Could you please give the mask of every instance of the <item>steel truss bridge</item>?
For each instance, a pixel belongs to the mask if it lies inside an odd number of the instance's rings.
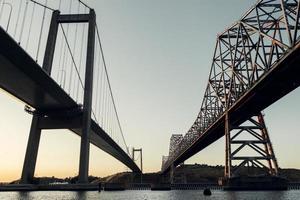
[[[299,0],[259,0],[240,19],[217,36],[209,78],[199,114],[191,127],[185,135],[177,134],[171,136],[169,156],[163,156],[161,172],[166,173],[175,167],[225,135],[225,177],[229,178],[238,176],[243,167],[248,166],[264,169],[269,174],[278,175],[278,166],[266,126],[261,111],[298,87],[300,83],[299,75],[300,71],[300,30],[299,15],[300,5]]]
[[[47,129],[68,129],[81,137],[78,183],[88,183],[89,156],[90,142],[96,146],[114,157],[124,164],[134,172],[142,172],[131,157],[122,131],[111,88],[97,24],[95,11],[80,0],[69,0],[45,1],[21,0],[12,1],[0,0],[0,87],[21,101],[26,105],[25,110],[33,115],[26,153],[22,172],[21,183],[32,183],[38,152],[41,131]]]

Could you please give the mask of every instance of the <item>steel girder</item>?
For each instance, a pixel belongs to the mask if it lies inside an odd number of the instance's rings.
[[[162,169],[166,169],[180,154],[186,150],[215,122],[238,101],[240,97],[244,94],[270,70],[295,46],[300,42],[300,34],[299,11],[300,9],[299,0],[259,0],[255,5],[242,16],[243,17],[217,36],[216,44],[208,82],[202,103],[200,111],[195,121],[178,145],[175,151],[168,156],[168,160],[164,162]]]
[[[263,175],[267,174],[274,175],[278,175],[278,165],[273,149],[267,129],[265,124],[263,115],[260,113],[252,117],[242,124],[236,127],[231,127],[230,121],[228,117],[226,117],[225,122],[226,123],[225,128],[226,145],[225,174],[224,174],[226,178],[243,175]]]

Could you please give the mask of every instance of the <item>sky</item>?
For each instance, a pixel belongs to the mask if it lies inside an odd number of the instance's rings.
[[[126,0],[88,0],[88,4],[95,9],[110,79],[119,115],[126,141],[129,146],[143,149],[144,172],[156,172],[160,170],[162,155],[168,154],[170,136],[175,133],[180,134],[185,134],[195,120],[200,108],[207,82],[217,35],[243,15],[256,1],[252,0],[243,1],[237,0]],[[2,114],[0,118],[0,182],[18,179],[21,173],[29,131],[32,116],[24,112],[24,104],[1,90],[0,95],[0,108]],[[298,133],[300,129],[298,103],[300,99],[300,91],[297,89],[264,110],[266,122],[280,168],[300,168],[300,162],[298,158],[300,151],[298,143],[300,137]],[[43,131],[40,144],[35,176],[51,176],[62,177],[78,175],[80,137],[66,130]],[[105,176],[122,171],[127,170],[125,166],[111,156],[92,146],[90,156],[90,175]],[[223,137],[185,162],[217,165],[224,165],[225,150]]]

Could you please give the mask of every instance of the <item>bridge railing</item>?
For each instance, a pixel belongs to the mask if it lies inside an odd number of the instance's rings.
[[[185,151],[215,122],[257,82],[269,71],[294,47],[300,42],[299,4],[299,0],[259,0],[250,10],[246,12],[242,18],[216,37],[217,39],[210,74],[200,111],[194,123],[177,147],[172,147],[177,150],[170,155],[169,154],[168,159],[162,167],[163,170],[169,167],[179,155]]]
[[[53,1],[43,0],[0,0],[0,25],[40,66],[42,66],[44,57],[50,25],[53,12],[57,10],[62,14],[88,14],[91,8],[80,0],[57,0]],[[88,36],[88,23],[59,23],[52,68],[51,73],[51,77],[76,101],[78,105],[83,105],[86,57]],[[100,32],[96,23],[96,33],[94,63],[94,71],[92,117],[95,121],[125,152],[129,153],[121,127],[120,122],[116,108],[116,104],[113,96],[104,57],[102,46],[100,39]]]

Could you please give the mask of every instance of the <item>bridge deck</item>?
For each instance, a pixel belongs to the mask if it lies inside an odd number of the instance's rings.
[[[283,58],[254,85],[228,110],[228,115],[232,126],[236,126],[242,123],[255,114],[266,108],[296,88],[300,85],[300,80],[299,76],[300,72],[300,43],[292,49]],[[175,166],[176,166],[211,144],[220,138],[225,134],[224,128],[225,120],[225,113],[213,124],[185,151],[176,158],[174,162]],[[162,172],[169,172],[170,166],[167,166]]]
[[[0,87],[18,99],[36,109],[44,112],[56,110],[66,110],[76,108],[78,108],[78,104],[40,67],[5,31],[0,26]],[[112,138],[92,119],[91,136],[91,143],[108,153],[123,163],[135,172],[140,172],[139,168],[132,160]],[[82,120],[78,117],[72,124],[73,128],[69,129],[81,137],[81,133],[80,124]],[[59,124],[59,120],[53,120],[54,124],[52,124],[58,128],[63,128],[63,124]],[[82,114],[78,112],[79,116]]]

